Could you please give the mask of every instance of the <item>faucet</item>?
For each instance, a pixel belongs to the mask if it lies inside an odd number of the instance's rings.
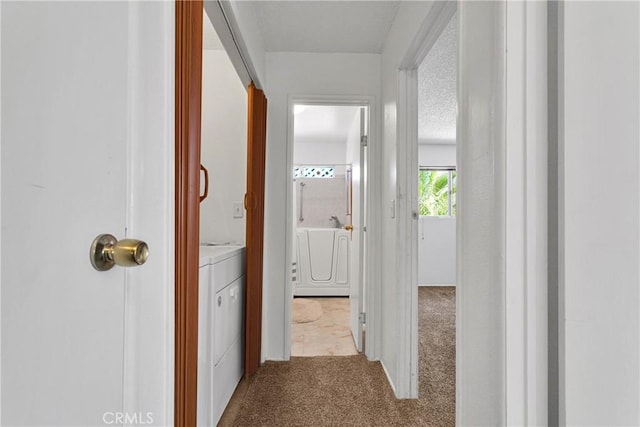
[[[342,228],[342,224],[336,215],[330,217],[330,221],[334,221],[335,223],[335,228]]]

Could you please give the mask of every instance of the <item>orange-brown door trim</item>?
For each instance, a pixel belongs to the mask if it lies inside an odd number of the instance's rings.
[[[261,354],[262,314],[263,247],[264,243],[264,206],[265,182],[266,128],[267,100],[262,90],[257,89],[253,83],[249,84],[248,93],[247,191],[245,198],[245,208],[247,212],[246,229],[246,286],[245,309],[245,377],[249,377],[259,368]]]
[[[203,0],[176,0],[175,5],[176,28],[175,61],[175,339],[174,426],[179,427],[195,426],[197,410],[198,301],[199,233],[199,191],[201,112]]]

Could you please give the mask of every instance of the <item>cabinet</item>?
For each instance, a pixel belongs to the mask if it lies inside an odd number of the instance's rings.
[[[243,247],[217,246],[215,247],[201,247],[200,256],[199,293],[198,402],[198,414],[197,425],[208,426],[217,424],[243,374],[243,338],[245,267],[245,251]]]

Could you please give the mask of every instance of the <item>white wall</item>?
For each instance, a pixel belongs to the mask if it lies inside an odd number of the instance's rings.
[[[432,167],[436,166],[441,167],[447,167],[456,166],[456,148],[455,144],[424,144],[418,146],[419,160],[419,166],[424,167]]]
[[[457,408],[456,421],[462,425],[506,425],[505,325],[505,313],[504,243],[505,239],[504,224],[504,171],[501,166],[504,162],[504,49],[505,45],[504,22],[505,4],[500,2],[466,2],[459,5],[460,36],[459,40],[458,119],[457,141],[458,147],[458,199],[460,206],[457,217],[462,231],[457,237],[458,265],[458,286],[456,290],[457,316],[456,404]],[[491,120],[489,115],[495,111],[495,119]],[[471,120],[480,116],[485,120]],[[472,197],[481,193],[484,197]]]
[[[419,220],[418,228],[419,232],[418,244],[419,258],[418,283],[420,286],[429,285],[456,285],[456,218],[445,216],[441,217],[435,216],[422,216]]]
[[[298,178],[294,189],[297,199],[297,203],[300,203],[300,183],[306,184],[303,190],[303,211],[304,220],[301,224],[297,219],[299,215],[299,206],[296,204],[296,224],[300,227],[324,227],[331,228],[335,226],[334,222],[330,220],[330,216],[337,216],[342,224],[348,224],[346,201],[346,187],[345,183],[347,158],[347,146],[344,142],[340,143],[324,143],[320,141],[308,142],[295,141],[294,145],[293,162],[297,165],[320,165],[335,166],[335,179]]]
[[[266,90],[268,106],[266,169],[265,234],[263,317],[263,359],[280,360],[285,357],[284,317],[285,303],[289,301],[285,293],[286,282],[289,278],[290,260],[283,250],[269,250],[275,248],[284,248],[286,244],[286,224],[287,212],[291,211],[287,199],[287,190],[290,186],[287,159],[289,155],[287,145],[289,116],[288,111],[288,99],[289,95],[348,96],[369,96],[378,97],[380,80],[379,69],[379,56],[370,54],[318,54],[296,53],[268,53],[266,63],[268,83]]]
[[[303,143],[296,143],[294,149],[294,164],[303,165],[307,164],[312,165],[329,165],[346,164],[346,147],[344,143],[324,143],[307,142]]]
[[[200,241],[205,242],[235,242],[245,244],[245,228],[244,207],[242,218],[233,218],[233,204],[238,203],[242,205],[246,188],[247,108],[247,93],[227,55],[224,50],[203,50],[202,124],[201,162],[209,171],[209,195],[200,205]]]
[[[387,38],[381,57],[381,101],[383,120],[383,146],[381,194],[382,205],[382,250],[380,270],[374,273],[382,277],[381,312],[379,321],[380,329],[380,359],[394,388],[398,374],[397,339],[401,327],[397,309],[398,299],[396,258],[397,226],[395,211],[392,209],[396,204],[399,193],[396,180],[396,136],[397,120],[396,116],[398,97],[398,69],[431,6],[431,2],[402,2]]]
[[[456,281],[456,217],[420,217],[418,226],[419,232],[418,248],[419,256],[418,285],[437,285],[441,284],[454,285]],[[419,160],[419,167],[456,167],[456,144],[424,144],[418,146]]]
[[[334,228],[336,224],[331,218],[336,216],[341,224],[348,224],[347,211],[347,192],[345,168],[344,166],[337,170],[334,178],[297,178],[295,181],[295,190],[297,199],[296,212],[294,218],[294,222],[298,227],[321,228]],[[303,220],[300,222],[300,203],[302,203],[302,214]]]
[[[640,240],[640,179],[639,82],[640,18],[638,2],[565,2],[560,14],[559,95],[559,234],[560,256],[559,300],[560,314],[560,425],[640,425],[640,331],[639,324]]]

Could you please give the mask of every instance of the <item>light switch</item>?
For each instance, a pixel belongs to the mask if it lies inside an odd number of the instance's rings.
[[[243,202],[234,202],[233,205],[233,218],[243,218],[244,214]]]

